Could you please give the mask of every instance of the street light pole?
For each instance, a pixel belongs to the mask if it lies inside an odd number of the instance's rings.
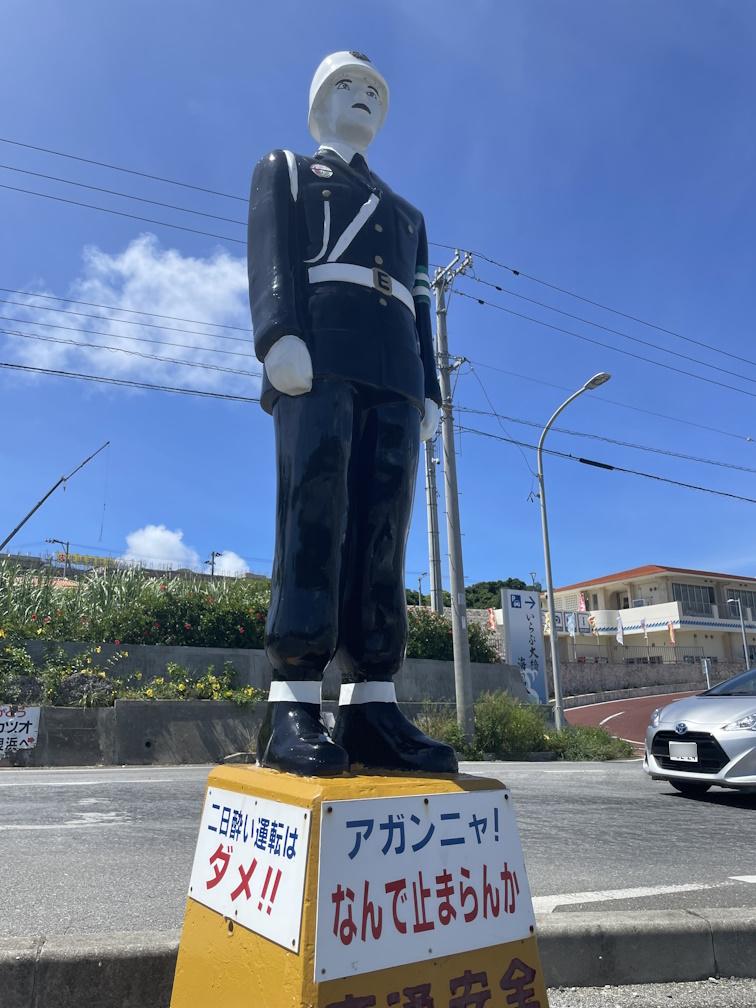
[[[423,572],[418,578],[418,587],[419,601],[419,605],[421,608],[423,604],[422,595],[422,581],[423,577],[427,575],[427,572]]]
[[[69,552],[70,542],[66,542],[52,538],[50,538],[45,541],[52,544],[57,544],[65,547],[64,579],[68,577],[69,563]]]
[[[562,731],[565,724],[559,664],[558,644],[550,553],[542,456],[543,445],[546,435],[557,417],[572,401],[585,392],[595,389],[610,379],[611,375],[607,373],[599,373],[592,378],[581,388],[570,396],[556,411],[548,422],[541,435],[537,450],[537,462],[541,513],[547,598],[549,617],[549,633],[552,664],[552,672],[555,701],[554,710],[556,729]]]
[[[750,664],[749,660],[747,640],[743,614],[741,600],[739,597],[736,599],[727,599],[728,604],[737,602],[739,613],[742,637],[744,652],[745,667],[748,669]]]

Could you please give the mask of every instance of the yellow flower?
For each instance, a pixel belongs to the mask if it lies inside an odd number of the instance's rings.
[[[95,652],[99,654],[100,652],[101,654],[101,647],[99,646],[95,648]]]
[[[0,636],[1,638],[5,638],[6,636],[4,629],[0,628]]]
[[[178,687],[178,690],[183,692],[185,690],[185,686],[182,682]]]
[[[38,635],[42,634],[43,630],[44,629],[40,628],[36,630],[37,634]]]
[[[146,694],[148,697],[152,697],[153,695],[153,690],[151,689],[147,689]]]
[[[92,662],[91,656],[86,659],[87,663],[87,664],[91,664]]]
[[[105,677],[106,679],[106,673],[103,671],[99,673],[99,676],[104,679]]]
[[[142,674],[141,672],[137,672],[135,675],[135,677],[139,680],[143,679],[142,678]]]
[[[128,657],[128,651],[126,651],[122,653],[125,655],[123,656]]]

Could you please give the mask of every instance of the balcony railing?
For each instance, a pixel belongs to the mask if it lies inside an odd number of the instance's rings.
[[[679,663],[700,664],[701,659],[706,655],[702,646],[626,646],[613,653],[609,646],[576,644],[568,648],[567,663],[589,664],[594,663],[656,664]],[[712,662],[716,664],[716,657],[712,657]]]

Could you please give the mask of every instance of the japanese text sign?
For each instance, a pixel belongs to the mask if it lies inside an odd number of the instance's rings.
[[[299,952],[302,912],[311,815],[303,808],[217,788],[209,788],[202,815],[189,892],[191,898],[256,933],[294,952]]]
[[[530,700],[544,704],[548,699],[545,676],[545,662],[540,592],[514,591],[503,589],[502,594],[502,619],[506,661],[519,667],[523,677]]]
[[[315,959],[316,982],[412,963],[526,938],[533,934],[535,921],[511,796],[505,789],[329,802],[322,806]]]
[[[0,706],[0,758],[21,750],[33,748],[37,744],[40,711],[40,707],[6,706]]]

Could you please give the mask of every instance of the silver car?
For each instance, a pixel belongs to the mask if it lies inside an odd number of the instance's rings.
[[[654,779],[667,781],[681,793],[691,796],[703,794],[713,785],[756,792],[756,669],[750,669],[701,693],[654,710],[646,735],[643,770]]]

